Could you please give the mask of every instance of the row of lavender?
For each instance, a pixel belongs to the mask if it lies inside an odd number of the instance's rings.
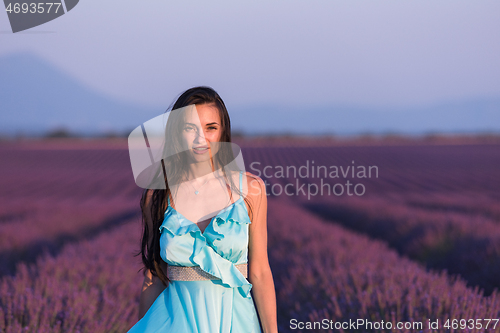
[[[321,179],[331,185],[349,180],[362,183],[366,188],[366,195],[374,194],[378,195],[395,193],[452,192],[482,194],[483,198],[500,199],[500,180],[497,167],[500,163],[500,150],[497,145],[425,146],[372,146],[330,147],[253,147],[242,143],[243,155],[248,171],[255,173],[271,183],[281,183],[298,178],[301,184],[318,184]],[[33,198],[44,196],[51,198],[71,198],[76,194],[87,194],[86,200],[98,200],[104,197],[109,198],[135,195],[135,188],[127,185],[134,184],[126,145],[120,149],[101,149],[97,146],[92,149],[77,149],[69,147],[65,149],[32,149],[28,146],[5,145],[0,147],[1,158],[0,171],[6,177],[2,177],[2,198],[11,196]],[[281,167],[290,173],[283,178],[277,173]],[[318,166],[326,166],[328,176],[324,178],[323,169],[317,170]],[[92,186],[80,187],[89,179],[93,182]],[[359,172],[363,166],[367,171],[364,179]],[[497,206],[492,213],[498,217],[500,210]],[[333,170],[337,170],[338,178],[333,178]],[[480,210],[489,210],[492,206],[484,207]],[[294,176],[294,169],[301,174]],[[308,173],[305,177],[303,172],[308,169]],[[297,169],[304,167],[302,171]]]
[[[68,149],[64,150],[32,149],[10,146],[0,149],[2,160],[0,164],[0,208],[0,276],[14,273],[16,264],[20,262],[33,262],[43,253],[57,254],[65,244],[92,237],[107,229],[123,223],[140,214],[139,207],[140,190],[134,183],[125,150],[90,150]]]
[[[484,327],[485,319],[500,318],[500,294],[496,291],[486,298],[478,289],[467,288],[465,281],[459,278],[450,278],[443,272],[426,272],[425,268],[399,255],[383,243],[349,231],[336,224],[329,224],[290,201],[275,201],[269,207],[269,229],[270,259],[277,285],[281,332],[292,332],[289,324],[313,322],[324,323],[324,319],[329,320],[329,329],[322,327],[311,331],[327,332],[500,332],[500,325]],[[429,329],[428,322],[439,320],[439,326],[433,330]],[[346,323],[364,320],[355,330]],[[462,320],[481,319],[482,327],[477,322],[466,321],[465,327]],[[385,322],[386,326],[366,326],[368,320],[376,325]],[[407,329],[396,329],[397,322]],[[338,324],[348,329],[335,329]],[[449,318],[450,328],[444,326]],[[453,319],[457,325],[452,329]],[[390,321],[392,329],[387,325]]]
[[[268,214],[269,255],[277,292],[280,332],[305,332],[295,327],[316,321],[323,324],[328,321],[331,329],[318,329],[306,331],[329,332],[453,332],[445,327],[446,319],[482,319],[481,325],[485,325],[487,319],[500,317],[500,296],[497,292],[486,298],[476,290],[467,288],[464,281],[451,279],[444,274],[426,272],[424,268],[402,257],[382,243],[348,231],[337,225],[326,223],[319,218],[290,202],[270,199]],[[0,331],[5,333],[22,332],[124,332],[137,321],[139,299],[142,276],[138,271],[141,266],[139,258],[132,256],[139,246],[140,220],[136,220],[102,233],[93,239],[66,245],[56,257],[47,255],[40,257],[35,264],[27,265],[21,262],[15,276],[6,276],[0,280]],[[353,329],[351,325],[337,330],[334,325],[359,320],[372,321],[377,328],[367,328],[366,323]],[[428,318],[433,322],[439,319],[439,329],[428,330]],[[414,327],[406,330],[394,329],[398,321]],[[491,322],[487,331],[500,332],[500,326]],[[485,328],[460,330],[462,332],[483,332]],[[479,327],[479,322],[475,321],[473,326]],[[383,319],[385,329],[380,328]],[[388,321],[394,326],[388,329]]]
[[[438,269],[445,269],[451,274],[459,274],[468,281],[469,285],[484,288],[486,294],[490,294],[494,289],[500,287],[500,225],[492,220],[481,215],[469,215],[461,213],[442,211],[435,211],[418,208],[392,201],[374,198],[366,200],[356,198],[344,199],[333,199],[328,200],[304,203],[304,207],[324,218],[341,224],[346,227],[366,234],[371,237],[383,240],[403,254],[424,264],[428,267]]]
[[[22,203],[22,207],[17,207],[8,201],[3,201],[0,205],[0,217],[4,219],[0,224],[0,276],[14,274],[16,264],[20,262],[35,262],[37,258],[44,253],[55,255],[60,251],[65,244],[91,238],[108,229],[127,222],[131,219],[140,215],[139,207],[137,203],[133,205],[126,201],[121,204],[116,203],[112,204],[74,205],[62,204],[56,201],[49,204]]]
[[[137,250],[140,231],[140,221],[134,221],[104,232],[95,238],[65,245],[56,257],[46,254],[38,257],[36,264],[19,263],[15,276],[5,276],[0,281],[0,333],[26,332],[40,333],[59,332],[125,332],[138,317],[138,294],[142,281],[141,274],[137,273],[141,266],[138,258],[132,254]]]
[[[346,227],[386,241],[401,253],[432,268],[445,269],[450,273],[462,275],[471,286],[480,286],[488,294],[500,286],[500,194],[500,171],[496,166],[500,165],[500,150],[497,144],[477,146],[431,146],[357,147],[262,148],[256,149],[249,147],[245,149],[249,168],[268,181],[269,194],[294,200],[324,218],[334,220]],[[330,185],[345,184],[346,180],[364,185],[366,192],[359,196],[355,195],[313,194],[315,190],[325,183]],[[336,167],[341,170],[349,170],[344,178],[340,170],[340,178],[324,178],[312,177],[313,166],[326,166],[330,172]],[[378,177],[366,178],[356,177],[360,167],[377,166]],[[282,167],[290,172],[281,179],[279,171]],[[294,169],[298,171],[302,166],[302,174],[294,175]],[[356,171],[353,178],[351,170],[354,164]],[[308,169],[309,178],[301,177]],[[303,186],[301,193],[296,186]],[[341,190],[343,186],[336,186],[337,191]]]
[[[407,195],[442,192],[460,194],[473,200],[475,195],[488,200],[488,206],[480,209],[499,217],[500,211],[497,204],[500,200],[500,181],[498,165],[500,165],[500,145],[464,145],[460,146],[386,146],[320,147],[259,147],[243,146],[243,155],[245,159],[247,170],[258,175],[270,184],[280,184],[273,188],[269,185],[268,190],[274,195],[294,197],[304,194],[294,186],[287,189],[288,194],[284,192],[284,184],[306,184],[304,191],[311,183],[309,200],[324,196],[335,197],[348,196],[346,183],[348,179],[351,184],[350,192],[354,194],[354,184],[362,184],[365,188],[365,192],[362,196],[376,196]],[[330,193],[325,185],[322,194],[321,183],[330,185]],[[315,187],[321,191],[317,194],[312,193]],[[340,195],[342,186],[345,192]],[[336,188],[332,192],[332,187],[337,184]]]

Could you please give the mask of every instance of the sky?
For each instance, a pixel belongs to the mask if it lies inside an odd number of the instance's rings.
[[[54,20],[28,30],[12,34],[6,12],[0,12],[0,56],[21,52],[33,53],[59,68],[91,90],[124,102],[164,109],[184,90],[195,85],[209,85],[219,92],[229,108],[266,104],[297,108],[334,105],[383,109],[412,108],[471,99],[500,97],[500,2],[496,0],[472,1],[429,0],[399,1],[331,1],[198,1],[150,1],[146,2],[81,0],[73,10]]]

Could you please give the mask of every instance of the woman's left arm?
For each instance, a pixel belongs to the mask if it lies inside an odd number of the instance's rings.
[[[249,281],[252,285],[252,292],[264,333],[277,333],[277,319],[276,296],[272,273],[270,267],[268,260],[267,247],[267,198],[265,185],[260,177],[254,178],[250,176],[246,179],[252,179],[249,185],[248,196],[252,204],[253,214],[252,222],[249,227]]]

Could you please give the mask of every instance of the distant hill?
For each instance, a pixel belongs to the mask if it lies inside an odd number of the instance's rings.
[[[245,124],[244,132],[272,133],[274,129],[279,128],[281,132],[303,134],[337,134],[342,135],[365,134],[383,134],[394,133],[415,135],[433,133],[500,133],[500,98],[494,98],[472,99],[426,106],[427,107],[394,109],[360,108],[345,106],[284,107],[277,105],[273,106],[265,105],[238,108],[231,119],[240,124]]]
[[[117,131],[131,130],[143,122],[166,111],[126,103],[106,97],[86,87],[62,71],[34,55],[22,53],[0,57],[0,132],[12,135],[20,130],[26,133],[41,133],[61,127],[77,133],[100,133],[110,129]]]
[[[90,89],[62,71],[35,55],[24,53],[18,53],[0,57],[0,134],[12,135],[20,131],[27,133],[46,133],[50,131],[62,132],[58,128],[64,128],[68,131],[77,133],[100,134],[109,130],[120,133],[127,133],[140,124],[160,114],[166,110],[135,105],[112,99]],[[234,106],[229,109],[233,131],[245,134],[288,133],[303,134],[373,134],[396,133],[402,134],[449,133],[500,132],[500,97],[463,100],[417,108],[393,109],[359,108],[335,105],[317,106],[311,101],[311,106],[284,107],[280,105],[258,105]],[[308,96],[303,96],[306,103]]]

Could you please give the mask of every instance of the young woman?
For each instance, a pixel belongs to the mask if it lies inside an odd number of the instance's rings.
[[[128,332],[237,333],[277,333],[276,300],[273,279],[267,256],[267,200],[264,183],[259,177],[235,167],[229,115],[223,101],[215,91],[208,87],[195,87],[184,92],[175,102],[170,112],[165,130],[165,146],[158,176],[165,183],[162,189],[151,187],[144,191],[141,201],[143,217],[143,228],[141,253],[145,272],[145,276],[140,299],[139,320]]]

